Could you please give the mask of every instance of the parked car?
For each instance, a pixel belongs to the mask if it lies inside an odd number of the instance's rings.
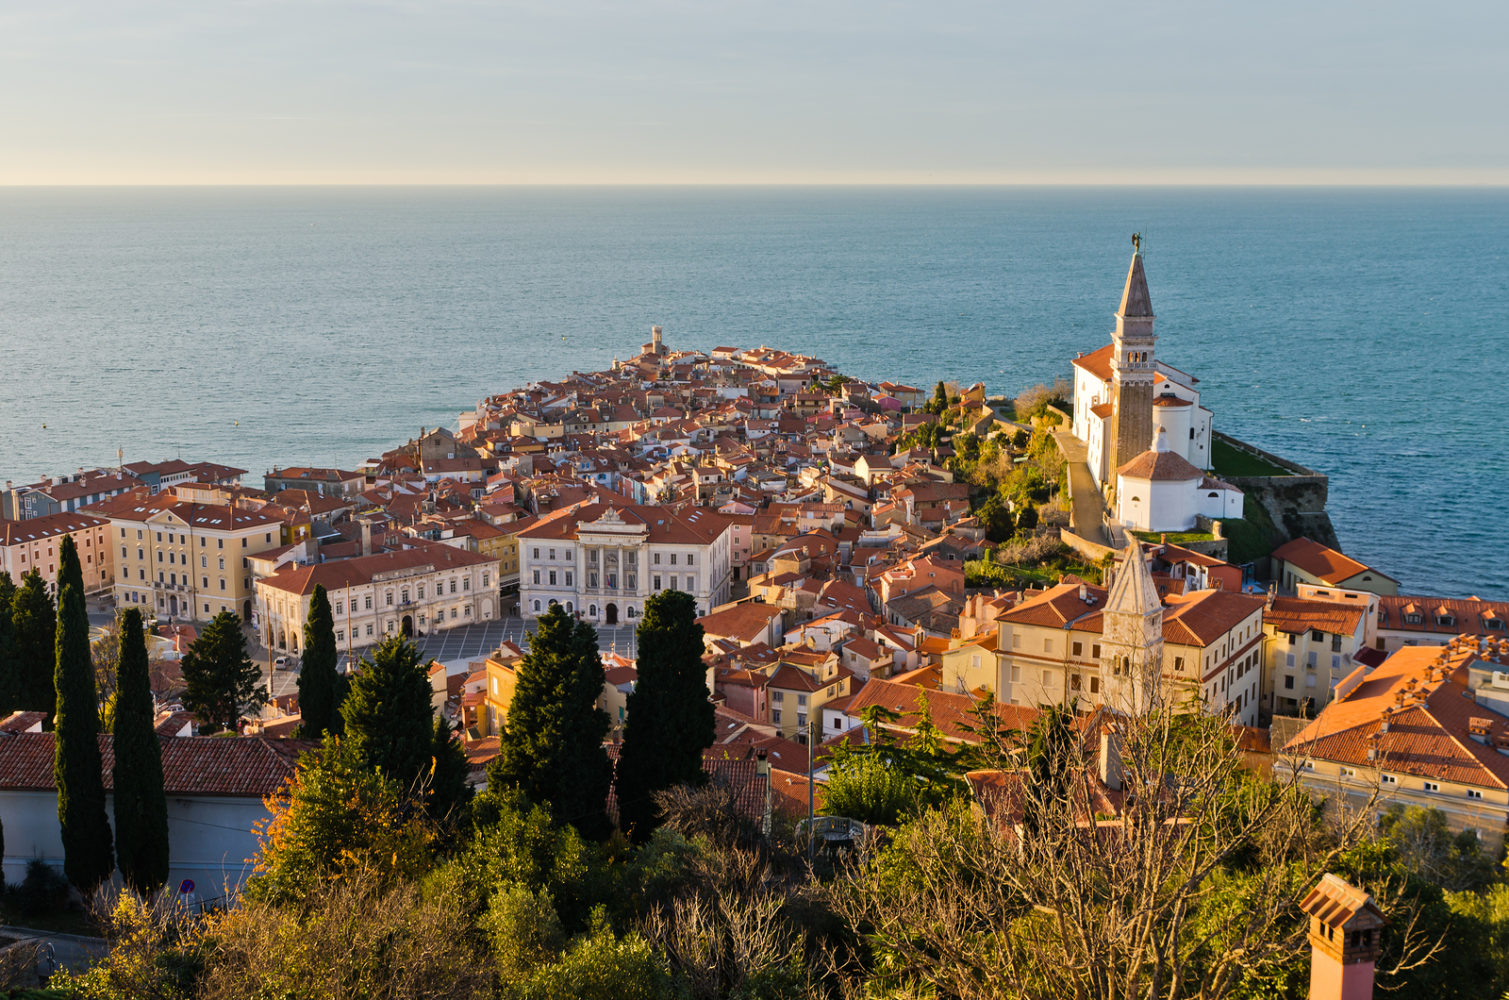
[[[290,658],[286,656],[278,656],[273,662],[273,666],[274,670],[287,670],[290,666]]]

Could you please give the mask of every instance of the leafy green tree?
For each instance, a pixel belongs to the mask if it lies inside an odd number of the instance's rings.
[[[1010,540],[1015,531],[1015,522],[1011,511],[998,494],[993,491],[975,511],[975,515],[985,530],[987,539],[997,544]]]
[[[160,743],[154,728],[154,705],[149,683],[149,664],[140,610],[130,607],[121,615],[117,673],[118,689],[113,722],[114,769],[113,774],[116,849],[119,867],[128,886],[143,896],[151,895],[167,881],[169,860],[168,826]]]
[[[17,589],[9,573],[0,570],[0,717],[11,714],[16,702],[16,688],[20,666],[14,626],[12,619],[12,610]]]
[[[321,739],[328,733],[341,734],[343,725],[341,706],[347,691],[347,681],[337,670],[339,657],[330,603],[324,586],[316,583],[310,599],[310,609],[304,627],[304,652],[298,686],[301,717],[300,736],[311,739]]]
[[[53,681],[57,611],[47,586],[38,572],[34,570],[25,575],[12,603],[12,618],[17,668],[14,679],[14,706],[17,710],[46,712],[47,717],[43,727],[51,729],[55,703],[56,691]]]
[[[646,841],[658,823],[653,793],[676,784],[698,784],[703,780],[702,753],[715,739],[714,711],[707,688],[702,627],[697,623],[695,599],[680,590],[666,590],[651,596],[645,603],[645,613],[635,632],[639,652],[637,681],[627,700],[627,716],[616,778],[616,788],[621,827],[638,843]]]
[[[839,744],[830,756],[830,778],[822,810],[829,815],[844,816],[873,824],[894,825],[925,808],[943,806],[960,795],[964,789],[956,774],[962,770],[956,754],[950,750],[932,719],[929,705],[923,696],[912,732],[904,741],[894,738],[890,727],[899,715],[878,705],[867,708],[861,715],[869,740],[857,746]]]
[[[381,885],[417,878],[430,868],[434,831],[423,814],[416,815],[408,789],[371,766],[350,744],[333,736],[301,759],[294,777],[274,802],[271,818],[258,833],[261,844],[256,874],[248,888],[254,898],[283,902],[301,900],[321,886],[362,876]]]
[[[1405,867],[1429,882],[1451,891],[1479,889],[1494,880],[1494,861],[1481,847],[1477,834],[1472,831],[1451,833],[1445,813],[1440,810],[1394,804],[1380,818],[1379,831],[1398,854]]]
[[[471,797],[471,790],[468,785],[469,765],[463,748],[457,737],[456,730],[438,713],[435,717],[431,752],[433,767],[427,804],[430,815],[443,829],[454,829],[460,826]]]
[[[375,648],[369,656],[364,656],[341,708],[346,743],[358,758],[409,790],[418,790],[421,780],[428,782],[434,741],[432,691],[416,645],[401,636],[391,636]]]
[[[611,722],[597,705],[605,679],[594,628],[584,622],[575,621],[558,605],[539,618],[528,652],[519,666],[516,687],[500,742],[499,753],[489,767],[489,786],[500,789],[517,788],[532,802],[550,804],[558,820],[573,824],[586,837],[600,839],[611,829],[606,814],[606,800],[612,772],[603,744]]]
[[[261,670],[248,659],[240,621],[235,614],[225,611],[215,616],[182,657],[181,667],[186,689],[183,700],[185,708],[195,713],[212,729],[234,730],[243,713],[257,709],[268,700],[267,690],[262,684]]]
[[[57,789],[60,835],[64,851],[64,869],[68,880],[81,891],[88,892],[108,878],[114,867],[110,829],[106,816],[99,734],[98,704],[91,653],[81,565],[72,537],[65,534],[59,546],[59,611],[56,632],[55,679],[57,703],[54,777]]]

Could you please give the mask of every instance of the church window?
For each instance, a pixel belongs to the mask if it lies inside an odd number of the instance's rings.
[[[1083,646],[1082,642],[1075,641],[1072,645],[1072,654],[1077,657],[1082,655]]]

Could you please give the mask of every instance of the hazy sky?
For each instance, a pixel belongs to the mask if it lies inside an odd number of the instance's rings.
[[[838,0],[743,2],[549,0],[545,2],[262,0],[174,2],[7,0],[0,6],[0,183],[825,183],[1174,182],[1509,183],[1509,2],[1147,1],[1109,3]]]

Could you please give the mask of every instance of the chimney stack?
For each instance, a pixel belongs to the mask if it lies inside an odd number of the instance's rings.
[[[361,527],[361,555],[366,556],[372,554],[372,529],[371,522],[365,518],[360,521]]]
[[[1310,1000],[1368,1000],[1373,994],[1376,961],[1380,952],[1382,930],[1387,921],[1369,894],[1329,872],[1299,905],[1310,916],[1309,938],[1312,948]]]

